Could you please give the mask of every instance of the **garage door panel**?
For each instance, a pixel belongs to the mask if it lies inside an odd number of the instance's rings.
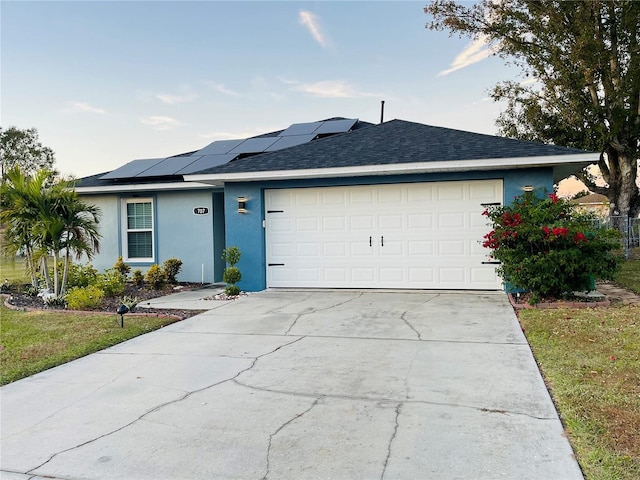
[[[437,201],[455,201],[457,200],[462,201],[465,199],[465,190],[466,184],[462,182],[450,182],[448,183],[444,183],[438,184],[437,189]]]
[[[328,242],[323,244],[323,255],[329,257],[345,257],[347,254],[347,246],[342,242],[336,242],[330,243]]]
[[[340,205],[344,206],[346,203],[347,192],[339,190],[331,190],[323,191],[321,195],[322,203],[323,205],[332,206]]]
[[[488,198],[502,198],[502,192],[497,189],[502,187],[494,182],[486,181],[478,181],[469,185],[469,196],[470,200],[476,200],[481,202]]]
[[[434,241],[416,240],[411,240],[407,242],[408,250],[409,255],[413,257],[420,256],[433,256],[434,252]]]
[[[351,230],[365,230],[370,233],[374,228],[375,221],[373,215],[355,215],[350,218],[350,226]]]
[[[295,224],[295,228],[297,232],[315,232],[319,231],[319,222],[317,217],[300,217],[302,218],[297,218]]]
[[[337,216],[333,217],[322,217],[322,227],[324,231],[341,232],[345,232],[347,229],[347,223],[346,219],[342,216]]]
[[[317,258],[321,251],[320,245],[317,243],[298,243],[295,248],[296,256],[299,257],[308,257]]]
[[[436,277],[434,268],[418,267],[409,267],[408,270],[409,280],[411,284],[430,285],[435,285],[435,279]]]
[[[403,216],[396,213],[397,214],[391,215],[380,215],[378,218],[378,228],[386,231],[403,230],[404,226],[403,222],[404,218]]]
[[[267,267],[267,285],[273,287],[323,287],[487,289],[501,288],[493,265],[482,265],[487,259],[487,251],[481,245],[483,235],[489,231],[481,203],[502,202],[502,182],[498,180],[448,182],[270,190],[265,191],[267,264],[286,264]],[[282,210],[282,213],[269,213],[270,210]]]
[[[466,256],[466,242],[462,240],[444,240],[438,242],[438,254],[445,256]]]
[[[433,218],[433,214],[422,213],[420,214],[411,214],[407,215],[407,223],[410,230],[419,229],[429,229],[433,228],[434,221]]]
[[[357,267],[352,269],[352,276],[351,281],[355,283],[360,282],[365,282],[367,283],[376,281],[375,269],[372,267],[365,268],[363,267]]]

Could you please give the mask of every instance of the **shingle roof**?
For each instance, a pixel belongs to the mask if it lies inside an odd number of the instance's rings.
[[[235,174],[278,171],[291,171],[312,169],[407,164],[425,162],[438,162],[491,159],[524,159],[534,157],[557,156],[582,154],[587,152],[576,149],[517,140],[400,120],[393,120],[377,125],[358,121],[349,132],[330,135],[310,142],[275,151],[243,156],[224,164],[188,173],[191,175]],[[103,173],[80,179],[76,187],[100,187],[132,184],[182,182],[182,176],[123,179],[102,179]],[[278,135],[279,131],[257,136],[252,138],[263,138]]]
[[[347,167],[356,166],[402,164],[419,162],[509,158],[523,158],[544,156],[574,155],[586,152],[581,150],[518,140],[427,125],[401,120],[394,120],[321,139],[302,145],[274,152],[265,153],[245,158],[240,158],[226,164],[200,171],[198,174],[214,174]]]

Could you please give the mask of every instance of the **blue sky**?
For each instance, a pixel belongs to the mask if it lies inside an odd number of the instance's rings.
[[[488,99],[488,89],[499,80],[516,78],[518,72],[507,67],[501,59],[489,56],[485,45],[425,29],[424,1],[316,1],[74,2],[28,2],[1,1],[1,127],[38,128],[41,142],[55,150],[58,170],[79,177],[111,170],[135,158],[163,157],[198,149],[215,140],[244,137],[285,128],[292,123],[313,121],[338,116],[357,118],[374,123],[380,120],[380,101],[385,100],[385,121],[394,118],[490,134],[497,132],[494,122],[502,107]]]

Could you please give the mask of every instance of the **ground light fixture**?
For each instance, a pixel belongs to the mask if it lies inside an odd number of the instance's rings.
[[[126,305],[122,304],[117,308],[116,312],[121,318],[121,328],[124,328],[124,314],[129,313],[130,310]]]
[[[237,209],[238,213],[247,213],[246,205],[247,201],[246,197],[242,196],[237,197],[238,207]]]

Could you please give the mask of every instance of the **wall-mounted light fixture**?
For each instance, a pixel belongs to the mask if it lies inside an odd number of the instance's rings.
[[[247,213],[246,205],[247,201],[246,197],[242,196],[237,197],[238,205],[238,210],[237,208],[238,213]]]
[[[529,185],[527,185],[523,187],[523,191],[526,192],[532,192],[534,190],[533,186]]]

